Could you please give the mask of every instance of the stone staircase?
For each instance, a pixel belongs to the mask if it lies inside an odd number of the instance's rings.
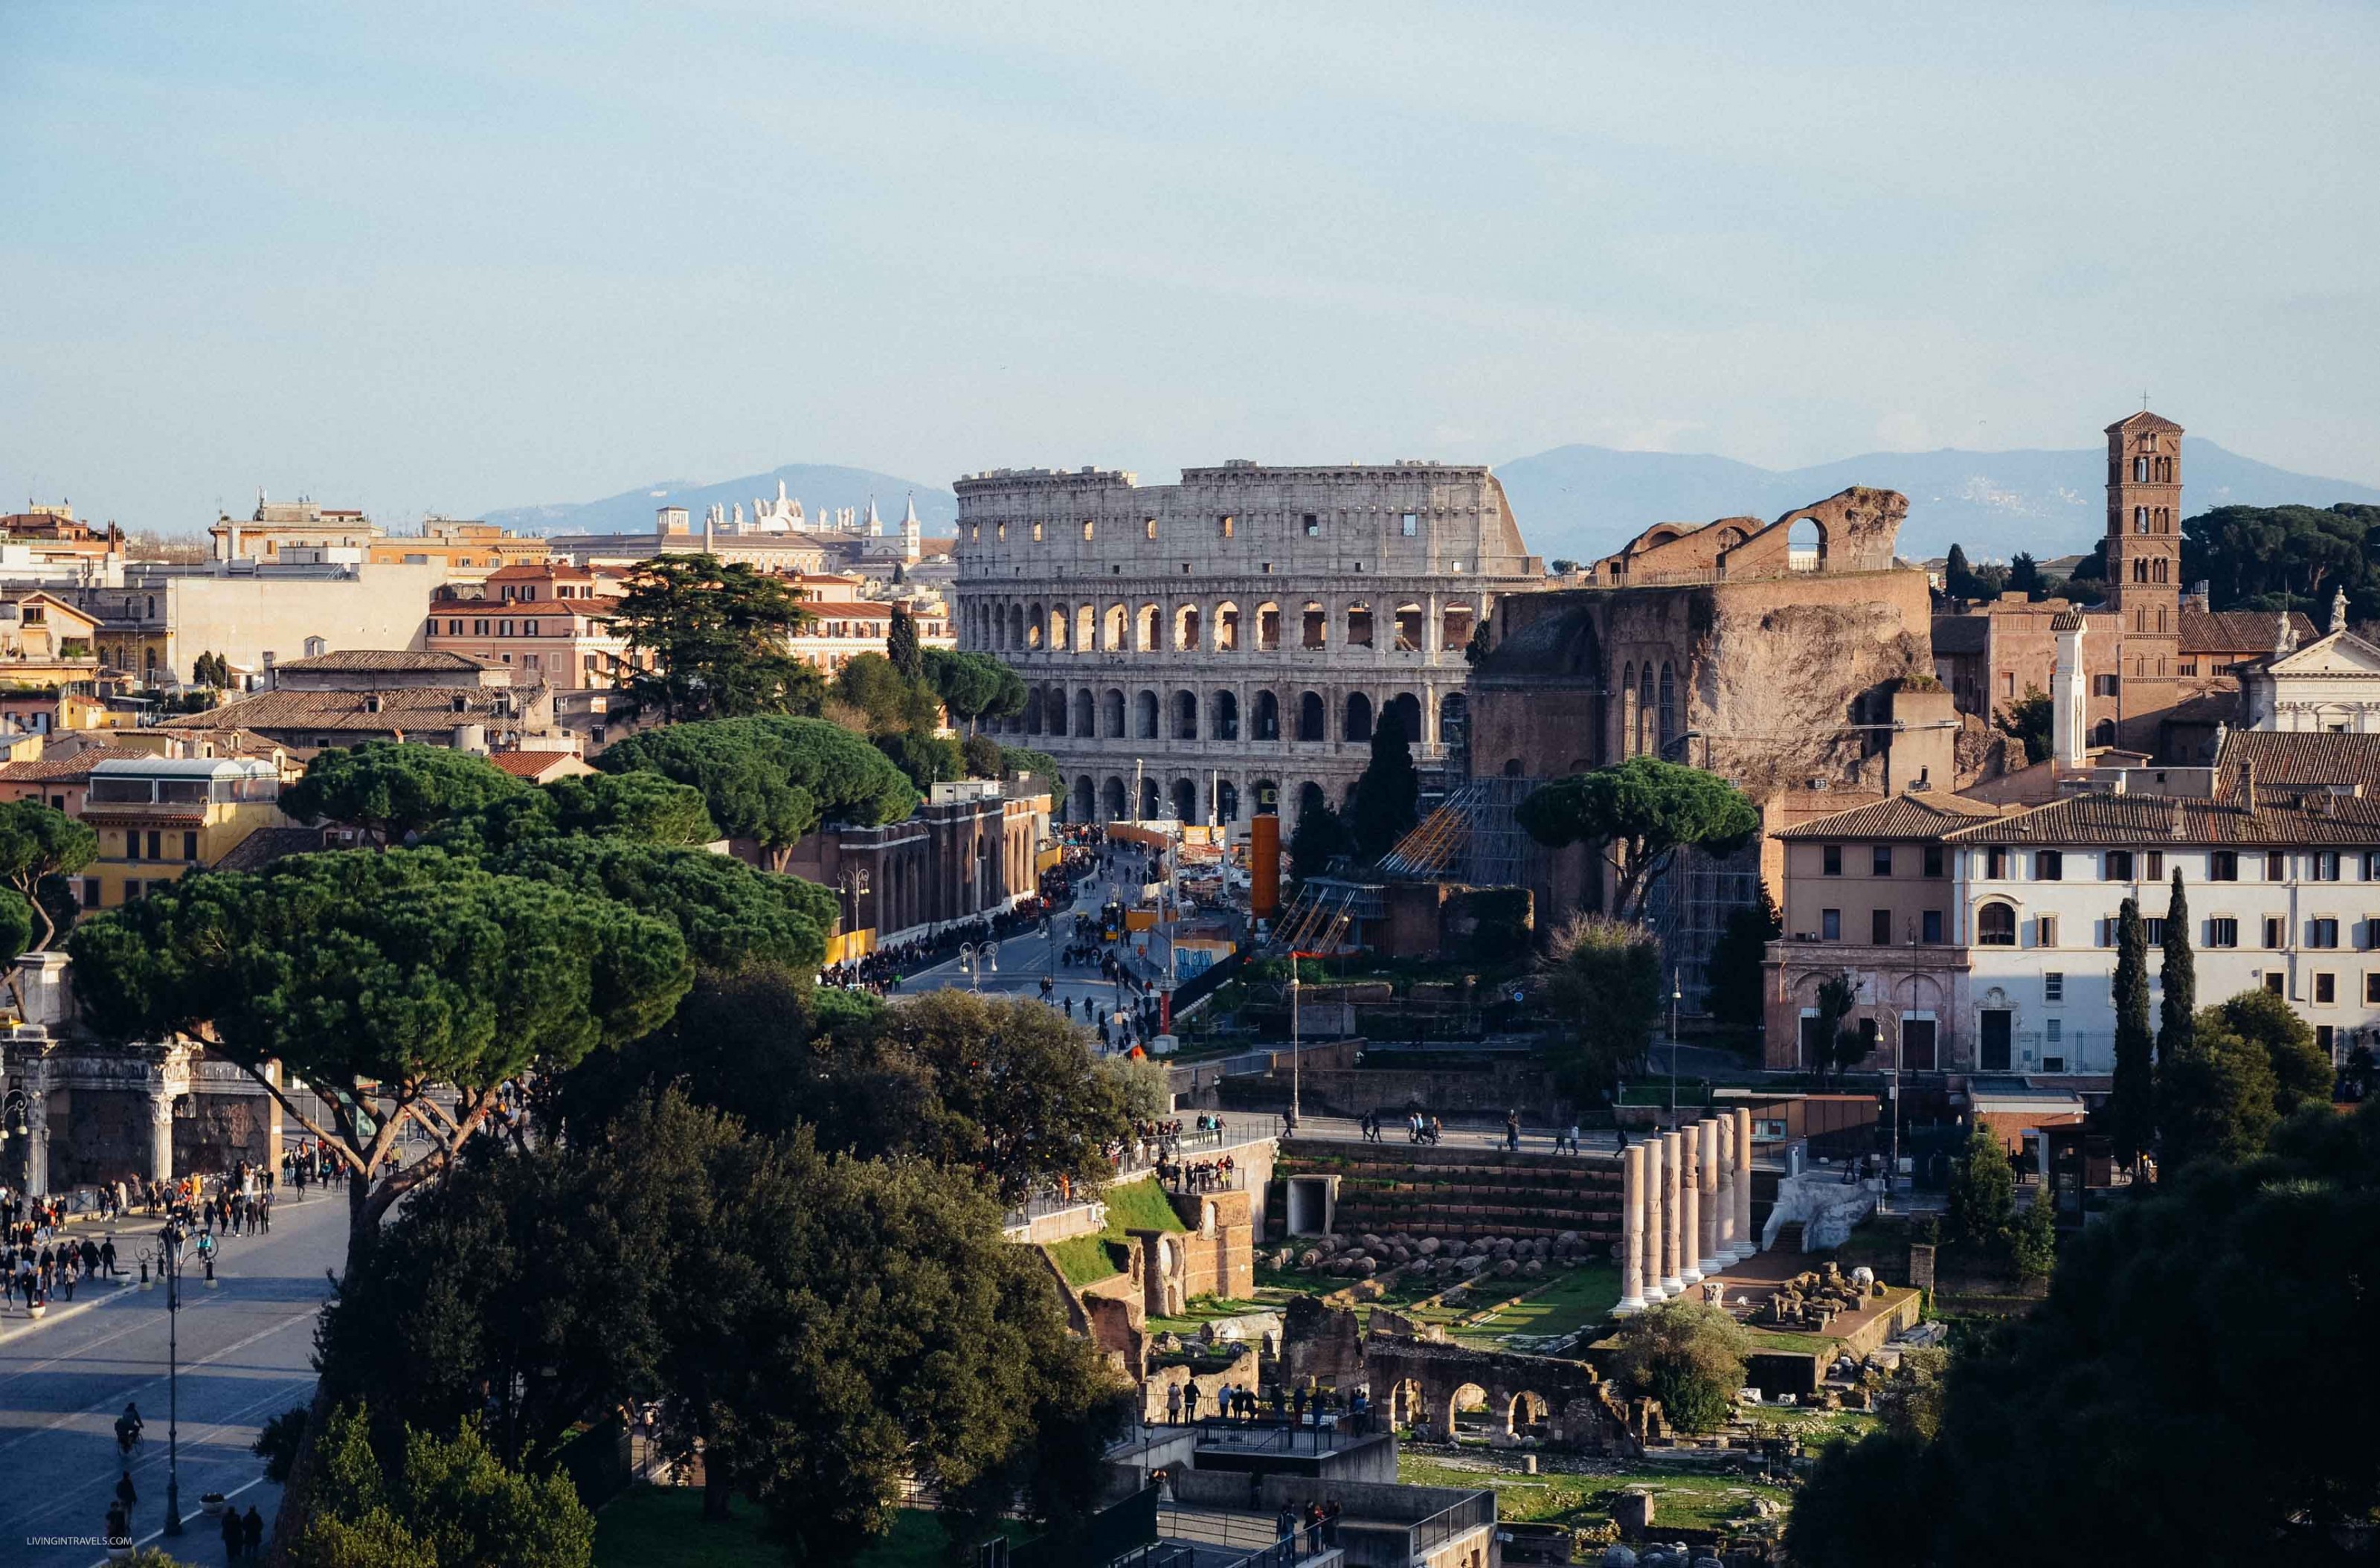
[[[1340,1234],[1398,1233],[1464,1240],[1500,1236],[1524,1240],[1575,1232],[1594,1242],[1615,1243],[1620,1239],[1621,1179],[1619,1160],[1608,1153],[1575,1156],[1419,1146],[1395,1142],[1368,1146],[1293,1138],[1283,1141],[1275,1175],[1335,1174],[1340,1177],[1334,1229]]]

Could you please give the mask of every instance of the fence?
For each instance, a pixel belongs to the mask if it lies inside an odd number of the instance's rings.
[[[1492,1490],[1481,1490],[1412,1525],[1410,1551],[1414,1558],[1423,1557],[1467,1531],[1496,1522],[1498,1499]]]
[[[1163,1141],[1135,1139],[1126,1149],[1110,1183],[1130,1180],[1153,1172],[1160,1161],[1184,1164],[1199,1153],[1236,1148],[1272,1137],[1275,1124],[1270,1117],[1243,1118],[1216,1117],[1216,1125],[1204,1129],[1186,1127],[1179,1136]],[[1063,1192],[1053,1189],[1038,1193],[1009,1209],[1005,1223],[1012,1228],[1029,1224],[1032,1221],[1099,1202],[1098,1195],[1087,1192]],[[1175,1186],[1178,1191],[1208,1191],[1235,1189],[1240,1183],[1235,1179],[1220,1186],[1193,1187]]]

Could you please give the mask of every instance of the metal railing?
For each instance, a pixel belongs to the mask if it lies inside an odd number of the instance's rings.
[[[1497,1496],[1492,1490],[1480,1490],[1410,1527],[1410,1552],[1418,1559],[1463,1533],[1485,1525],[1492,1525],[1497,1517]]]
[[[1185,1164],[1201,1152],[1217,1152],[1269,1139],[1274,1136],[1274,1122],[1268,1117],[1218,1119],[1219,1125],[1205,1129],[1187,1127],[1178,1136],[1161,1141],[1133,1139],[1106,1185],[1154,1173],[1159,1163]],[[1048,1216],[1103,1203],[1102,1192],[1084,1189],[1063,1194],[1052,1188],[1035,1195],[1008,1209],[1005,1224],[1014,1228]],[[1184,1192],[1236,1190],[1241,1184],[1237,1171],[1220,1185],[1198,1187],[1176,1185],[1172,1189]]]

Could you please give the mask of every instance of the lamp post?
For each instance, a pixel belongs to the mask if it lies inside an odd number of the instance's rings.
[[[974,991],[979,993],[982,974],[987,970],[994,974],[998,973],[996,942],[989,940],[981,943],[963,942],[958,953],[961,973],[970,976]]]
[[[169,1219],[159,1234],[156,1243],[142,1255],[144,1264],[152,1263],[165,1284],[169,1331],[169,1429],[168,1467],[164,1531],[168,1537],[184,1534],[178,1501],[177,1448],[178,1404],[178,1353],[177,1324],[179,1302],[179,1282],[187,1232],[179,1220]]]
[[[1673,986],[1671,998],[1670,1062],[1669,1105],[1670,1125],[1673,1130],[1681,1127],[1677,1100],[1679,1011],[1682,997],[1681,971],[1673,966]]]
[[[844,871],[838,883],[847,897],[849,904],[849,912],[846,918],[846,934],[856,933],[860,928],[859,902],[869,891],[869,874],[867,869],[856,867]]]

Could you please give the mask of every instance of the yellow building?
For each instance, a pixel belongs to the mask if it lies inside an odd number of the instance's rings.
[[[83,871],[79,891],[83,908],[114,907],[140,896],[157,882],[176,880],[190,869],[212,867],[258,831],[291,826],[278,806],[281,770],[266,758],[115,758],[92,767],[81,818],[99,836],[99,857]]]
[[[545,539],[518,537],[494,524],[441,518],[425,519],[419,535],[378,535],[368,547],[368,561],[382,565],[436,565],[445,567],[454,577],[466,580],[481,578],[507,565],[541,564],[549,559],[550,548]]]

